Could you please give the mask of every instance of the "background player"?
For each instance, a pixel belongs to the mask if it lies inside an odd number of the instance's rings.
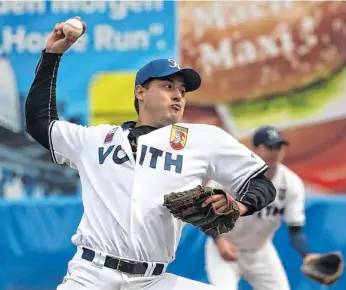
[[[52,160],[59,164],[65,164],[78,169],[81,181],[84,212],[76,234],[71,240],[79,249],[70,263],[64,281],[57,289],[101,289],[105,290],[132,289],[209,289],[213,286],[165,273],[166,267],[174,258],[184,224],[173,216],[163,205],[164,194],[175,191],[188,190],[197,186],[207,177],[227,185],[239,194],[237,201],[241,214],[250,215],[264,207],[274,200],[276,193],[274,186],[264,175],[268,165],[224,131],[216,127],[196,124],[180,124],[185,108],[185,93],[199,88],[201,81],[199,74],[192,69],[180,69],[179,65],[171,59],[153,60],[137,72],[135,83],[135,106],[139,116],[136,122],[126,122],[122,126],[102,125],[89,128],[58,119],[56,107],[56,86],[58,70],[62,54],[78,39],[72,34],[64,35],[62,31],[63,23],[58,23],[49,37],[37,68],[35,78],[26,101],[26,127],[31,136],[51,152]],[[221,212],[227,212],[229,204],[223,195],[214,195],[205,202]]]
[[[285,155],[285,148],[288,142],[284,140],[277,129],[271,126],[264,126],[255,131],[253,138],[254,151],[268,164],[269,168],[266,174],[272,181],[277,190],[277,195],[275,201],[254,215],[240,218],[233,231],[216,238],[214,242],[211,238],[206,243],[206,260],[208,276],[211,283],[229,290],[237,289],[240,277],[245,278],[255,290],[289,290],[289,285],[285,271],[272,242],[273,235],[280,225],[283,217],[288,226],[292,245],[306,261],[318,257],[318,255],[309,253],[305,234],[303,232],[303,226],[305,222],[305,190],[302,180],[294,173],[281,163]],[[222,187],[213,181],[207,184],[212,187]]]

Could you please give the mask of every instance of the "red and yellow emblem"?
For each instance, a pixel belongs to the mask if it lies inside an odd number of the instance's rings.
[[[176,150],[180,150],[184,148],[185,147],[188,133],[188,128],[181,127],[176,125],[173,125],[171,130],[170,143],[172,148]]]

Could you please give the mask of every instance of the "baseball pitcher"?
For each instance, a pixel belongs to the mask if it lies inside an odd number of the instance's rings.
[[[254,133],[253,140],[254,151],[270,166],[266,174],[272,181],[278,192],[274,202],[252,216],[241,217],[235,225],[233,231],[221,235],[217,238],[208,240],[206,244],[206,260],[208,276],[211,283],[223,289],[236,290],[241,277],[247,280],[255,290],[290,290],[286,274],[277,252],[273,245],[272,240],[274,234],[281,224],[282,219],[287,223],[292,245],[303,258],[303,273],[323,284],[333,284],[339,276],[340,259],[332,253],[325,258],[321,255],[310,253],[308,247],[303,229],[305,222],[305,191],[303,182],[297,175],[281,163],[285,153],[285,147],[288,143],[276,128],[271,126],[263,126]],[[304,268],[311,263],[327,263],[329,258],[335,265],[335,269],[329,269],[329,276],[324,273],[319,273],[315,265],[309,266],[316,273],[307,273]],[[220,184],[211,180],[208,185],[215,188],[223,188]],[[329,266],[319,267],[326,272]]]
[[[135,102],[138,118],[135,122],[130,121],[120,125],[103,125],[86,127],[59,120],[56,108],[56,85],[59,66],[65,52],[78,38],[75,34],[63,33],[63,23],[57,23],[48,39],[37,67],[35,77],[26,101],[26,128],[30,135],[50,151],[53,162],[67,165],[78,170],[82,186],[82,196],[84,212],[77,230],[72,239],[77,251],[68,265],[67,272],[58,290],[96,289],[111,290],[138,289],[213,289],[213,286],[166,273],[167,265],[173,261],[183,227],[186,223],[193,224],[212,237],[232,229],[239,215],[251,215],[270,204],[276,196],[276,191],[270,180],[264,176],[267,166],[264,161],[221,129],[209,125],[179,123],[184,113],[186,93],[199,89],[201,82],[200,76],[194,69],[182,68],[172,59],[158,59],[150,62],[137,71],[134,88]],[[237,192],[235,200],[223,191],[202,187],[202,180],[213,179]],[[84,31],[87,25],[83,22]]]

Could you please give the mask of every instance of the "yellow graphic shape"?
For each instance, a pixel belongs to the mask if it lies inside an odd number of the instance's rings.
[[[126,121],[135,120],[137,115],[134,106],[134,89],[135,73],[112,73],[106,72],[97,74],[92,80],[89,86],[90,106],[90,119],[91,125],[108,124],[115,125],[119,125]]]

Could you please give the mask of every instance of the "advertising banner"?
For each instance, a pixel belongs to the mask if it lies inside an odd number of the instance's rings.
[[[346,192],[346,130],[346,2],[339,1],[179,1],[180,47],[181,61],[183,65],[191,65],[201,73],[203,80],[202,88],[189,96],[189,103],[198,106],[217,108],[214,113],[214,122],[221,117],[224,128],[246,145],[251,146],[251,135],[256,128],[263,125],[273,125],[279,128],[292,145],[288,148],[285,163],[303,178],[312,193],[325,192]]]

